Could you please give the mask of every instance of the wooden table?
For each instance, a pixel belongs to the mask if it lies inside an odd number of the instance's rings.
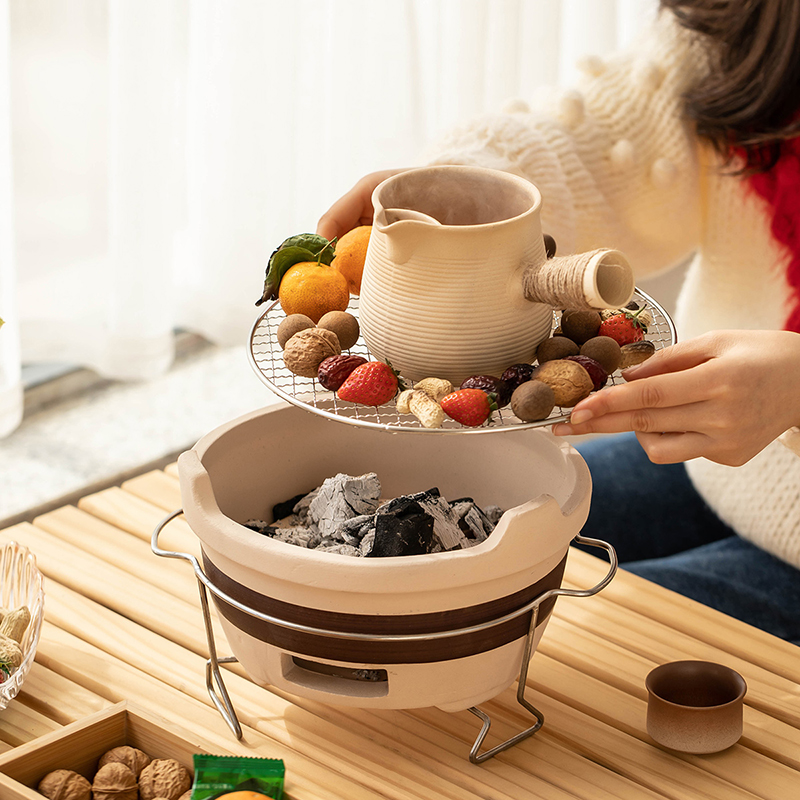
[[[245,733],[238,742],[210,701],[205,684],[207,645],[196,580],[186,562],[157,558],[149,549],[155,524],[181,504],[175,466],[142,476],[1,532],[2,540],[16,540],[34,551],[46,579],[46,618],[35,664],[19,696],[0,715],[0,751],[14,747],[125,699],[180,724],[225,752],[283,758],[287,769],[286,796],[298,800],[390,798],[394,800],[518,800],[525,798],[604,800],[655,798],[732,800],[800,798],[800,649],[622,571],[601,594],[587,599],[561,598],[530,667],[526,697],[545,714],[545,726],[534,736],[479,766],[467,760],[479,723],[468,711],[450,715],[438,710],[376,711],[329,706],[282,696],[252,684],[238,664],[226,666],[225,681]],[[739,670],[748,684],[742,741],[723,753],[705,756],[679,755],[656,746],[645,732],[645,674],[662,662],[686,658],[718,661]],[[482,707],[494,720],[485,747],[531,724],[511,688]],[[575,550],[568,559],[567,585],[586,588],[593,585],[607,572],[605,562]],[[198,553],[197,540],[180,517],[163,530],[159,544],[166,549]],[[224,636],[217,630],[220,655],[226,655]]]

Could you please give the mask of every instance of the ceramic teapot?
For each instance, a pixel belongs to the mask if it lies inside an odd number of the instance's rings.
[[[359,315],[362,334],[373,357],[388,362],[410,382],[433,376],[447,379],[457,386],[468,376],[477,374],[500,375],[510,364],[533,361],[538,344],[550,335],[554,308],[619,308],[630,301],[635,287],[631,267],[621,251],[606,249],[547,259],[540,217],[542,196],[531,182],[506,172],[478,167],[449,165],[419,168],[393,175],[375,188],[372,199],[375,212],[359,298]]]

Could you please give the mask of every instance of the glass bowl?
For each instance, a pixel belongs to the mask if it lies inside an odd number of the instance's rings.
[[[10,611],[22,606],[27,606],[31,614],[31,618],[20,644],[23,654],[23,660],[19,667],[0,684],[0,710],[4,710],[18,693],[33,663],[39,639],[43,617],[44,603],[44,579],[36,564],[36,558],[27,548],[15,542],[11,541],[0,546],[0,607]]]

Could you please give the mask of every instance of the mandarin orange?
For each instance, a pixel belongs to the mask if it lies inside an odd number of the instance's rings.
[[[350,293],[356,295],[360,293],[361,282],[372,225],[365,225],[356,227],[338,239],[335,248],[332,266],[336,267],[347,279]]]
[[[291,314],[304,314],[316,324],[324,314],[335,310],[342,311],[347,308],[349,300],[349,292],[347,279],[335,267],[315,262],[299,262],[288,269],[280,283],[278,294],[280,305],[287,316]]]

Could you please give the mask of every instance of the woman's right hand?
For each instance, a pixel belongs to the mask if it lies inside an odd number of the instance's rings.
[[[328,239],[340,237],[355,227],[362,225],[372,225],[374,210],[371,198],[375,187],[384,180],[404,170],[400,169],[373,172],[360,179],[351,190],[334,203],[328,211],[319,220],[316,232]]]

